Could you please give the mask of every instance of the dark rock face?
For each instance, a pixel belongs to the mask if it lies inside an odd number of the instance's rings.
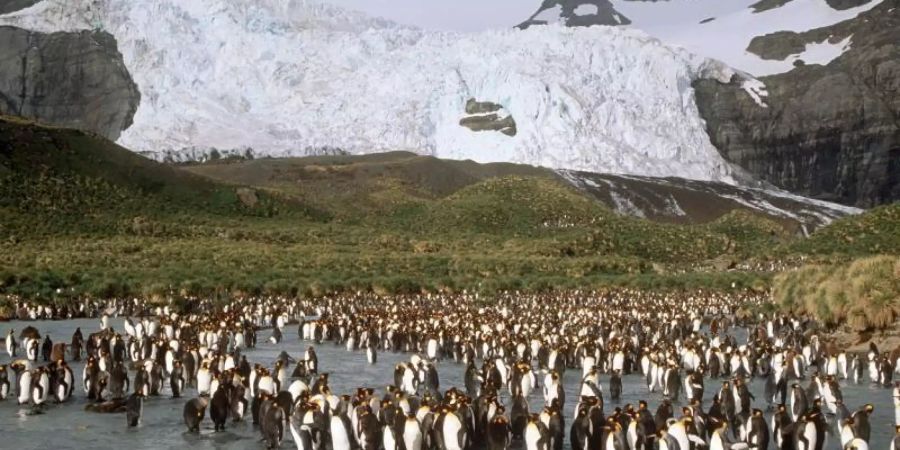
[[[844,10],[853,8],[864,5],[872,1],[873,0],[825,0],[828,5],[834,9],[839,10]]]
[[[0,0],[0,15],[6,14],[28,8],[29,7],[40,2],[42,0]]]
[[[778,8],[792,1],[793,0],[761,0],[749,6],[752,8],[754,13],[758,13]]]
[[[467,116],[460,120],[460,125],[476,132],[485,131],[498,131],[510,137],[517,135],[517,130],[515,121],[511,115],[504,115],[502,110],[504,106],[490,102],[480,102],[473,99],[469,99],[466,104],[465,109]]]
[[[800,65],[788,73],[761,78],[768,88],[767,108],[760,107],[741,88],[739,79],[727,85],[708,80],[695,82],[697,102],[713,143],[725,158],[763,180],[795,193],[852,205],[871,206],[900,200],[900,10],[894,1],[888,1],[855,19],[825,29],[806,32],[815,35],[853,36],[850,50],[826,66]]]
[[[555,8],[560,8],[560,17],[564,22],[566,26],[575,27],[598,25],[614,26],[631,24],[630,20],[615,9],[609,0],[544,0],[538,10],[527,20],[517,27],[523,29],[536,25],[544,25],[548,22],[542,19],[541,15]],[[578,14],[582,11],[589,11],[589,13]]]
[[[95,132],[111,140],[116,140],[122,131],[130,126],[140,100],[140,94],[125,66],[115,40],[111,35],[103,32],[88,32],[43,34],[3,25],[0,29],[0,113],[31,118],[48,124],[82,129]]]

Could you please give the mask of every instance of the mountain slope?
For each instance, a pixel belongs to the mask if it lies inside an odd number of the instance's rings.
[[[779,220],[748,209],[735,209],[710,222],[687,225],[668,224],[617,214],[549,170],[505,164],[481,165],[472,162],[446,161],[404,153],[211,163],[186,167],[167,166],[140,157],[97,136],[79,131],[44,127],[16,119],[0,118],[0,287],[0,294],[20,294],[47,300],[61,297],[194,294],[213,295],[217,292],[320,293],[344,289],[396,292],[447,289],[477,289],[487,293],[500,289],[587,288],[613,285],[686,287],[763,286],[773,270],[793,263],[796,252],[789,247],[800,239]],[[662,181],[636,180],[634,190],[645,195],[644,186],[665,185]],[[817,252],[824,259],[846,247],[837,245]],[[861,230],[873,236],[884,221],[879,219]],[[866,238],[859,252],[888,239]],[[367,206],[354,216],[349,213],[357,205]],[[206,172],[217,181],[188,172]],[[223,178],[241,181],[223,184]]]
[[[893,3],[885,0],[658,0],[544,0],[534,15],[519,27],[556,23],[571,27],[580,27],[600,25],[628,26],[640,29],[670,45],[683,47],[699,55],[720,60],[738,69],[759,76],[788,72],[798,58],[809,63],[826,64],[848,49],[848,42],[821,39],[799,47],[796,51],[779,58],[761,58],[758,54],[748,51],[755,38],[777,32],[800,32],[831,25],[854,18],[883,3]]]
[[[515,177],[541,178],[573,186],[584,195],[622,216],[646,218],[657,222],[687,224],[706,224],[736,211],[750,213],[776,222],[792,232],[813,231],[837,218],[859,213],[856,209],[828,203],[812,201],[780,192],[736,187],[728,184],[671,178],[664,179],[569,171],[552,171],[548,169],[504,163],[480,164],[470,161],[445,160],[403,152],[357,156],[331,156],[283,159],[259,159],[248,161],[219,161],[183,166],[186,170],[224,182],[270,189],[298,199],[343,220],[364,222],[400,209],[439,201],[475,184],[494,178]]]
[[[0,212],[4,219],[0,225],[4,235],[11,238],[36,237],[46,234],[113,233],[142,221],[184,219],[186,223],[198,223],[218,217],[267,216],[280,212],[289,217],[308,217],[308,210],[296,201],[285,201],[254,190],[245,190],[237,186],[217,184],[208,179],[143,158],[95,135],[76,130],[48,128],[18,119],[0,116]]]
[[[275,1],[171,0],[150,3],[119,0],[47,2],[0,18],[0,23],[47,31],[102,28],[116,37],[127,64],[145,99],[120,143],[136,151],[163,153],[212,149],[252,150],[258,155],[297,156],[341,149],[355,153],[406,150],[448,158],[515,162],[559,168],[735,182],[741,178],[711,146],[693,102],[692,80],[710,76],[727,82],[733,71],[721,65],[666,46],[640,32],[617,28],[565,29],[558,26],[468,34],[440,33],[409,29],[331,8],[310,0]],[[499,131],[474,131],[461,125],[467,100],[500,104],[516,124],[514,137]]]
[[[727,85],[702,81],[696,83],[698,104],[707,124],[712,140],[727,159],[741,166],[759,178],[798,194],[849,204],[872,206],[900,200],[900,61],[900,5],[895,1],[883,3],[856,18],[835,25],[798,34],[777,34],[764,36],[758,46],[772,52],[789,53],[791,47],[817,41],[851,41],[851,48],[827,65],[801,65],[788,73],[760,78],[768,90],[767,107],[763,108],[746,99],[739,80]]]

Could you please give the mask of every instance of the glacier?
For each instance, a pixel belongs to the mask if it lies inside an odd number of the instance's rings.
[[[0,23],[44,32],[101,29],[115,35],[126,64],[143,96],[133,124],[118,140],[123,147],[154,156],[193,152],[198,148],[252,149],[256,156],[299,156],[330,148],[356,153],[404,150],[446,158],[488,162],[507,161],[562,169],[659,177],[672,176],[737,184],[743,176],[724,160],[709,140],[695,103],[691,83],[698,78],[714,78],[726,83],[736,72],[724,64],[665,44],[639,30],[614,27],[568,28],[553,26],[465,33],[429,31],[399,25],[310,0],[45,0],[27,9],[0,17]],[[515,119],[519,131],[513,138],[498,132],[474,132],[459,125],[469,98],[498,103]]]

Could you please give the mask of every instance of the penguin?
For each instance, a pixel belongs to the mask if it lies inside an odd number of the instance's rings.
[[[502,406],[497,409],[496,415],[489,421],[487,429],[488,450],[505,450],[509,448],[511,437],[511,427],[509,421],[504,415],[505,411]]]
[[[752,450],[768,449],[770,438],[769,429],[762,411],[758,409],[753,409],[747,427],[746,440]]]
[[[441,437],[441,448],[447,450],[462,450],[466,447],[467,437],[467,431],[464,424],[460,419],[459,416],[449,409],[446,413],[442,414],[440,423],[435,426],[440,426],[439,430]]]
[[[654,416],[655,428],[657,430],[663,430],[667,428],[667,423],[669,419],[673,418],[673,408],[670,400],[664,398],[663,400],[657,408],[657,410]]]
[[[896,382],[892,394],[894,409],[895,425],[900,427],[900,382]]]
[[[874,405],[870,404],[866,404],[865,406],[851,415],[851,419],[853,420],[853,428],[856,437],[860,438],[867,442],[869,442],[871,435],[870,416],[874,410]]]
[[[41,407],[47,400],[50,393],[50,382],[48,370],[44,367],[39,368],[34,370],[32,376],[31,399],[34,407]]]
[[[247,410],[248,402],[245,396],[246,394],[246,389],[243,385],[239,384],[232,388],[230,405],[229,406],[231,417],[233,422],[238,422],[243,420]]]
[[[179,398],[184,389],[185,381],[183,363],[177,359],[172,362],[172,369],[169,378],[169,382],[172,398]]]
[[[351,426],[349,418],[343,414],[336,414],[331,416],[329,423],[329,432],[333,450],[350,450],[353,446],[354,441],[352,437]]]
[[[549,433],[545,425],[541,423],[537,415],[531,415],[529,418],[523,434],[524,441],[526,450],[548,450]]]
[[[159,396],[159,393],[162,389],[163,381],[163,377],[162,366],[154,361],[152,366],[148,372],[150,376],[150,395],[155,396]]]
[[[126,404],[126,421],[128,427],[137,427],[142,417],[143,407],[143,401],[144,397],[140,392],[134,393],[128,397]]]
[[[672,436],[664,429],[661,429],[657,434],[657,446],[658,450],[690,450],[688,449],[681,449],[676,439]]]
[[[53,347],[53,343],[48,333],[44,338],[43,342],[41,346],[41,356],[44,362],[50,362]]]
[[[267,400],[270,404],[265,410],[261,421],[260,428],[268,449],[274,449],[279,448],[284,436],[285,411],[272,400]]]
[[[314,347],[310,346],[305,353],[304,358],[306,362],[307,366],[307,372],[314,375],[318,374],[319,365],[318,360]]]
[[[799,384],[795,383],[792,387],[790,398],[791,402],[790,417],[792,422],[798,422],[801,417],[808,411],[808,403],[806,393]]]
[[[619,402],[621,397],[622,389],[622,384],[621,373],[619,370],[615,370],[610,377],[610,388],[609,388],[611,400],[615,402]]]
[[[403,448],[407,450],[423,450],[424,446],[424,436],[422,426],[417,419],[414,413],[410,413],[404,422],[402,433]]]
[[[748,444],[733,441],[728,430],[728,421],[719,421],[716,428],[712,432],[709,439],[709,450],[739,450],[749,448]],[[768,450],[764,447],[760,447],[753,450]],[[781,450],[781,446],[776,449]]]
[[[376,416],[368,405],[364,405],[361,409],[358,414],[357,420],[358,440],[359,445],[364,449],[377,449],[384,441],[381,426]],[[396,446],[396,438],[393,432],[388,432],[390,438],[394,438],[394,443]],[[390,428],[394,422],[393,420],[388,423],[388,428]]]
[[[545,378],[543,387],[545,403],[549,405],[554,401],[558,401],[561,409],[565,404],[565,392],[562,380],[558,372],[552,369]]]
[[[250,408],[251,416],[253,425],[257,425],[260,423],[261,415],[261,407],[263,403],[272,397],[266,392],[262,392],[257,395],[252,397]]]
[[[376,346],[371,344],[370,343],[367,347],[366,351],[367,359],[368,363],[372,365],[376,364],[377,360],[377,353]]]
[[[204,418],[206,408],[208,403],[208,398],[200,397],[191,400],[185,404],[183,412],[183,418],[189,432],[199,432],[200,428],[200,425]]]
[[[278,344],[281,342],[282,338],[282,334],[281,330],[277,327],[276,326],[273,330],[271,337],[269,339],[269,343],[274,344]]]
[[[859,354],[854,354],[851,359],[850,367],[850,375],[852,380],[854,384],[859,384],[863,381],[864,377],[864,365],[863,365]]]
[[[852,418],[848,418],[837,422],[836,425],[838,429],[838,435],[840,444],[842,448],[846,449],[849,443],[856,439],[856,433],[854,429],[854,423]]]
[[[38,339],[32,338],[25,338],[23,343],[26,353],[26,358],[30,361],[37,361],[39,354],[39,343]]]
[[[283,409],[284,415],[286,419],[292,415],[294,402],[293,397],[291,393],[287,391],[281,391],[275,397],[275,402]]]
[[[290,426],[294,442],[298,450],[314,450],[313,430],[310,426],[302,423],[297,423],[293,416],[290,423]]]
[[[15,329],[10,329],[7,334],[5,341],[6,349],[8,355],[10,359],[16,359],[17,342],[14,335]]]
[[[510,426],[513,439],[521,440],[530,416],[527,400],[523,395],[517,395],[512,400],[512,405],[510,413]]]
[[[231,391],[230,385],[227,384],[220,386],[212,396],[210,403],[210,417],[214,425],[214,431],[225,431],[225,424],[228,420],[230,409],[230,398],[229,398]]]
[[[10,384],[8,371],[6,365],[0,365],[0,400],[4,400],[9,397],[10,389]]]
[[[814,419],[808,414],[804,414],[797,419],[799,420],[795,423],[793,441],[793,448],[797,450],[813,450],[817,448],[818,442],[818,433]]]
[[[140,392],[146,397],[150,395],[150,379],[149,375],[145,369],[143,365],[141,365],[136,372],[135,376],[134,387],[134,392]]]
[[[72,395],[74,391],[74,375],[70,367],[63,360],[58,360],[55,365],[55,373],[51,373],[51,386],[57,404],[58,403],[62,403],[68,400]]]
[[[125,397],[130,387],[130,383],[127,370],[123,363],[117,362],[112,365],[109,376],[109,381],[108,386],[112,399],[121,399]]]
[[[703,377],[699,368],[686,374],[684,381],[684,390],[687,402],[698,401],[702,401],[705,388],[704,389]]]
[[[203,396],[209,396],[211,392],[212,374],[210,370],[209,363],[203,362],[197,372],[196,379],[198,395]]]
[[[547,429],[549,439],[548,446],[548,450],[562,450],[564,439],[564,419],[559,401],[554,401],[547,408],[546,406],[540,415],[540,420]]]

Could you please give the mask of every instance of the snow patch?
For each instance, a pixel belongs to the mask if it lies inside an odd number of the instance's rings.
[[[680,206],[675,198],[670,194],[664,199],[665,205],[664,212],[671,216],[682,217],[687,216],[687,214]]]
[[[824,42],[807,44],[804,52],[796,55],[792,55],[785,60],[793,65],[794,61],[801,60],[807,64],[817,64],[826,65],[835,59],[839,57],[845,52],[850,49],[852,35],[839,42],[835,43],[831,43],[826,39]]]
[[[761,81],[757,79],[745,79],[741,85],[742,89],[761,107],[766,108],[769,106],[762,100],[769,95],[768,94],[765,84]]]
[[[562,7],[556,4],[554,7],[544,10],[535,16],[533,20],[539,21],[543,21],[549,24],[557,23],[563,21],[563,14]]]
[[[575,15],[580,16],[595,15],[599,14],[599,7],[594,4],[581,4],[576,7],[574,11]]]
[[[257,156],[295,155],[309,149],[341,149],[353,154],[405,150],[447,158],[486,162],[505,161],[557,168],[654,176],[672,176],[734,183],[733,169],[712,145],[695,103],[692,82],[702,76],[730,80],[731,68],[666,45],[640,31],[621,27],[566,28],[558,25],[467,34],[422,31],[403,27],[308,0],[46,0],[27,10],[0,17],[0,23],[46,32],[101,28],[113,34],[143,97],[132,126],[122,134],[119,143],[138,152],[174,152],[193,148],[253,149]],[[503,105],[518,123],[515,138],[498,133],[474,133],[458,124],[468,98],[490,99]]]

